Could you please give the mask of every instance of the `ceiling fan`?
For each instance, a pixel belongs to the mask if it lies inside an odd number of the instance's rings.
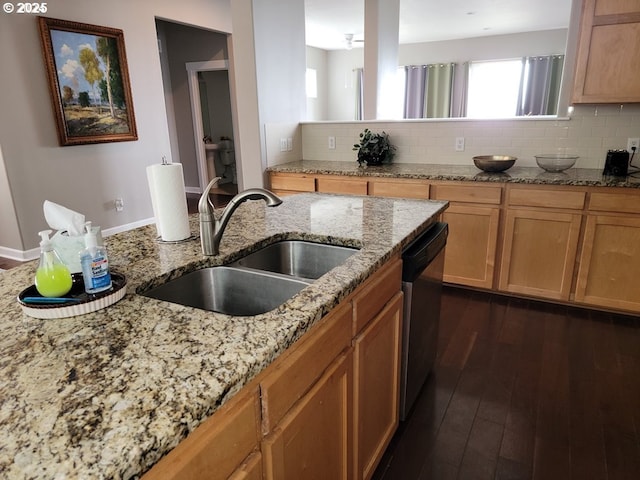
[[[345,34],[345,48],[350,51],[353,47],[353,43],[364,43],[364,39],[354,39],[354,34],[350,33],[346,33],[348,34]]]

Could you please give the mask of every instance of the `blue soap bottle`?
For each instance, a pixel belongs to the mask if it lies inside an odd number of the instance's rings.
[[[87,231],[84,236],[85,246],[86,248],[80,252],[80,258],[85,289],[88,294],[93,294],[108,290],[112,287],[112,282],[109,270],[109,263],[106,249],[102,246],[97,245],[96,233],[91,230],[91,222],[87,222],[86,227]]]

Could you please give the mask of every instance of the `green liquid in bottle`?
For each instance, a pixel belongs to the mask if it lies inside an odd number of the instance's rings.
[[[65,295],[71,290],[72,284],[72,278],[68,268],[62,262],[57,264],[49,265],[37,269],[35,277],[35,285],[38,292],[45,297],[59,297]]]

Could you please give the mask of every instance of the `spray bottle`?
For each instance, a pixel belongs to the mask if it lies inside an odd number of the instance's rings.
[[[40,258],[35,277],[35,285],[38,292],[45,297],[60,297],[66,294],[71,290],[72,284],[72,278],[69,270],[54,250],[49,237],[51,230],[45,230],[38,233],[41,237],[40,248]]]
[[[80,258],[85,288],[86,293],[93,294],[107,290],[112,287],[112,282],[109,270],[109,265],[106,248],[97,245],[96,232],[91,230],[91,222],[85,223],[86,231],[84,238],[86,248],[80,252]]]

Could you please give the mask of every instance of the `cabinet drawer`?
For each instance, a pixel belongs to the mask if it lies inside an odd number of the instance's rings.
[[[369,195],[387,197],[408,198],[425,199],[429,199],[429,184],[420,182],[404,181],[387,181],[373,180],[369,182]]]
[[[447,200],[453,202],[462,202],[482,204],[500,204],[502,187],[498,186],[470,185],[439,184],[431,186],[431,195],[432,199],[441,200]]]
[[[324,319],[310,339],[303,338],[287,352],[282,355],[272,366],[272,371],[261,381],[263,417],[263,433],[268,433],[282,418],[286,413],[311,387],[333,360],[351,344],[351,329],[352,307],[349,301],[334,310]]]
[[[509,205],[554,208],[573,209],[580,210],[584,208],[586,192],[580,191],[573,191],[553,190],[541,188],[512,188],[509,190],[508,201]]]
[[[272,174],[270,181],[272,190],[284,190],[308,192],[315,192],[315,179],[313,176],[301,175],[282,175]]]
[[[339,193],[344,194],[367,195],[367,180],[363,179],[344,177],[328,178],[330,177],[317,177],[317,191],[325,193]]]
[[[596,211],[602,211],[626,213],[640,213],[640,192],[636,193],[604,193],[594,192],[590,194],[589,206],[589,210]]]
[[[354,326],[353,335],[355,336],[370,320],[374,318],[377,314],[394,295],[401,290],[402,266],[402,260],[391,261],[386,265],[362,286],[360,290],[356,295],[353,302],[354,312]]]

